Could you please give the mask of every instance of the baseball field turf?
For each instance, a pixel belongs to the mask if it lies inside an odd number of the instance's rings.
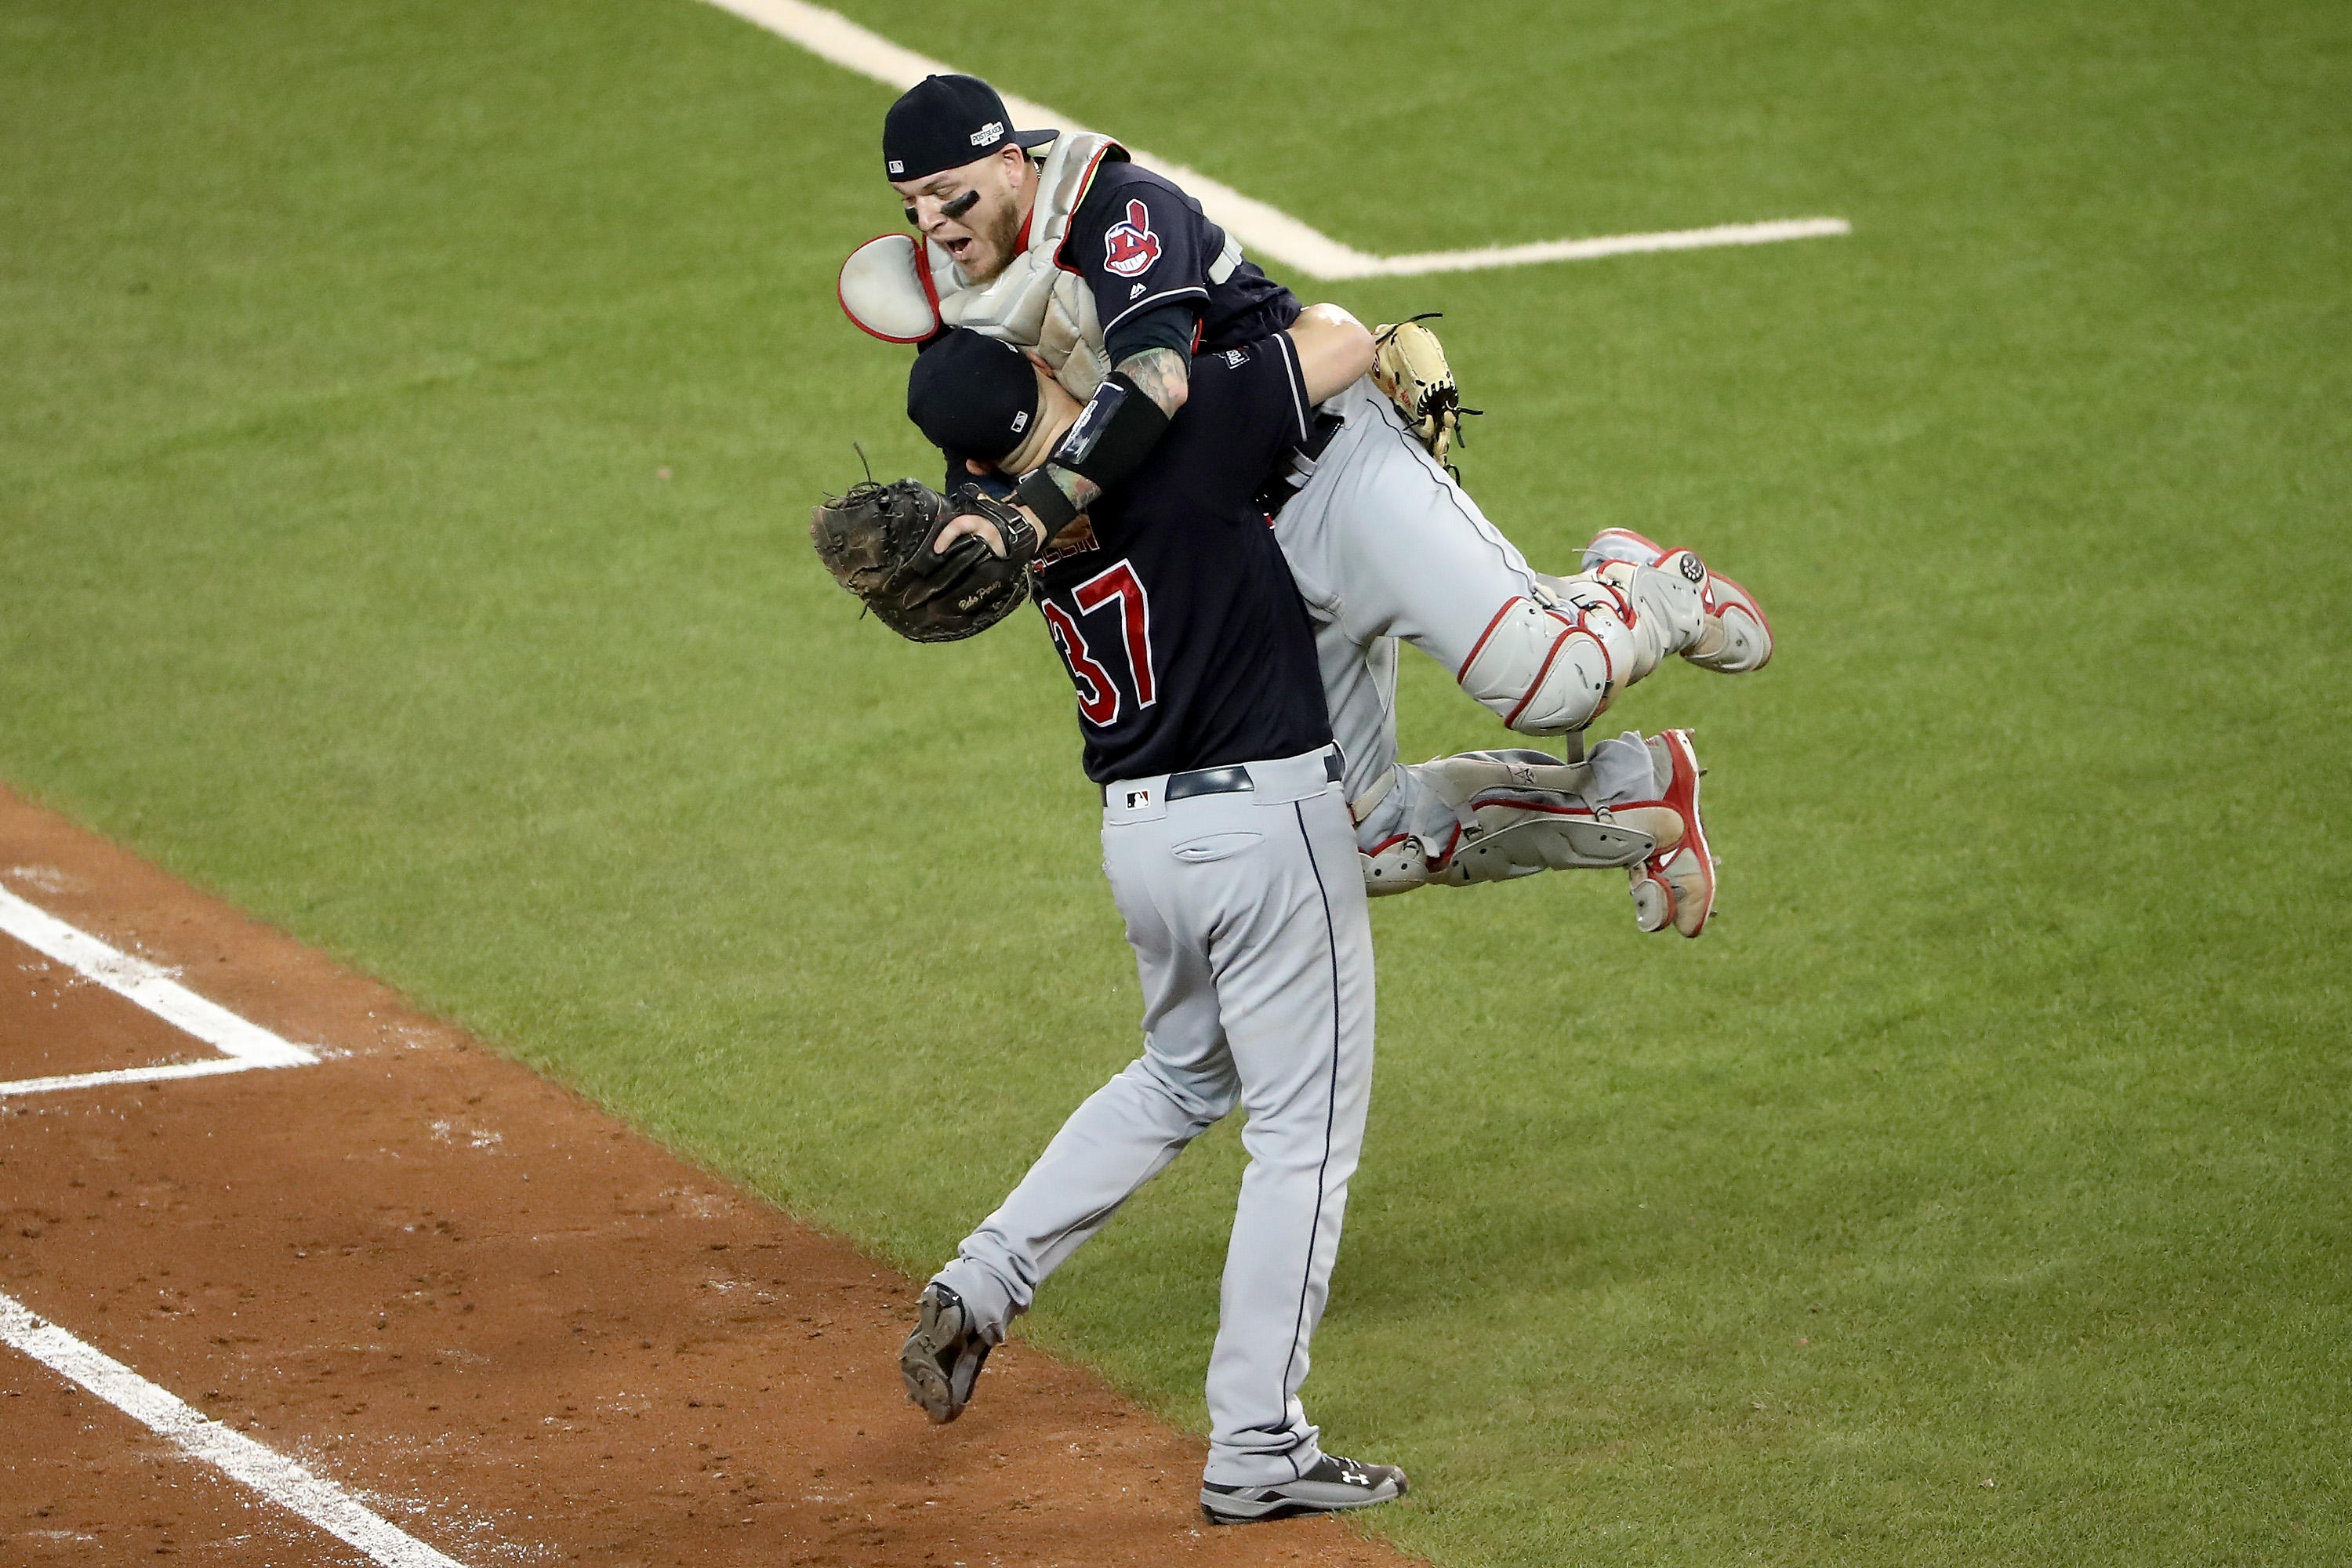
[[[1600,4],[1031,5],[1018,26],[929,0],[858,0],[856,19],[1385,254],[1829,214],[1851,237],[1298,289],[1377,321],[1437,309],[1476,423],[1465,478],[1543,568],[1610,523],[1697,548],[1764,599],[1780,651],[1755,678],[1664,671],[1607,721],[1696,728],[1725,891],[1703,941],[1638,935],[1619,879],[1597,872],[1380,902],[1381,1059],[1367,1153],[1307,1397],[1336,1449],[1408,1466],[1416,1495],[1364,1522],[1439,1563],[2330,1563],[2352,1557],[2352,12],[2331,3]],[[915,648],[857,619],[806,548],[807,504],[859,472],[936,474],[901,411],[905,356],[852,331],[831,297],[839,258],[898,221],[875,155],[888,92],[694,0],[0,1],[0,778],[373,973],[797,1213],[926,1273],[1136,1042],[1136,978],[1101,877],[1066,678],[1028,618],[957,648]],[[1240,1144],[1221,1128],[1058,1277],[1025,1331],[1195,1428]],[[1493,721],[1408,653],[1406,753],[1497,743]]]

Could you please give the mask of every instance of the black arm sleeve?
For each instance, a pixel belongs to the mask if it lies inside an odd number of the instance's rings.
[[[1198,300],[1174,300],[1122,321],[1104,336],[1108,363],[1115,368],[1135,355],[1153,348],[1169,348],[1184,356],[1188,365],[1200,328],[1201,313]]]

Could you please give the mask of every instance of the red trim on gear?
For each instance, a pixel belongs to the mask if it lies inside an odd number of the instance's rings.
[[[918,247],[916,268],[918,279],[931,307],[936,320],[943,331],[945,325],[934,280],[932,268],[929,266],[928,252],[929,240]]]
[[[1605,639],[1586,628],[1586,635],[1590,637],[1600,652],[1604,663],[1604,685],[1601,699],[1592,717],[1597,718],[1612,705],[1620,689],[1615,677],[1613,659],[1609,651]]]
[[[1643,863],[1652,879],[1665,886],[1669,896],[1669,924],[1680,904],[1664,874],[1667,861],[1685,851],[1696,854],[1706,892],[1706,909],[1700,916],[1699,929],[1702,932],[1712,911],[1716,879],[1713,860],[1699,808],[1699,772],[1688,729],[1675,729],[1660,732],[1673,759],[1672,774],[1662,804],[1675,812],[1685,824],[1684,836],[1672,847],[1653,856]]]
[[[1503,798],[1499,796],[1478,796],[1469,802],[1472,810],[1488,806],[1538,812],[1549,815],[1582,817],[1589,820],[1598,820],[1596,814],[1587,809]],[[1612,807],[1612,811],[1622,807]]]
[[[1359,850],[1368,856],[1376,856],[1383,852],[1388,848],[1411,837],[1410,834],[1400,833],[1391,836],[1368,850]]]
[[[1602,529],[1595,540],[1613,536],[1631,541],[1652,552],[1652,559],[1643,564],[1654,566],[1672,552],[1661,547],[1654,541],[1633,530],[1619,527]]]
[[[1713,600],[1713,584],[1719,581],[1733,590],[1740,597],[1735,606],[1752,613],[1759,622],[1769,642],[1772,637],[1769,620],[1759,601],[1739,583],[1708,568],[1709,584],[1706,598]],[[1720,610],[1717,609],[1714,613],[1720,615]]]
[[[843,293],[839,273],[836,278],[836,300],[846,318],[861,331],[880,341],[901,344],[925,343],[945,328],[938,300],[926,261],[926,241],[916,240],[913,270],[932,311],[933,331],[917,337],[900,337],[879,331],[864,321],[849,307]],[[894,231],[874,237],[853,249],[844,265],[877,240],[907,237]]]
[[[1123,153],[1127,151],[1120,143],[1107,140],[1105,145],[1097,150],[1081,178],[1071,204],[1070,214],[1073,220],[1078,208],[1082,205],[1090,191],[1092,181],[1104,159],[1115,148]],[[1066,228],[1064,239],[1056,248],[1052,260],[1057,268],[1083,277],[1081,269],[1064,259],[1063,253],[1068,247],[1070,236]],[[1024,220],[1022,248],[1026,248],[1027,220]]]
[[[1520,595],[1515,595],[1507,599],[1490,620],[1454,676],[1458,686],[1475,663],[1496,628],[1514,605],[1532,602]]]
[[[1541,690],[1544,679],[1568,641],[1579,635],[1584,636],[1597,647],[1601,647],[1600,639],[1580,626],[1571,626],[1561,633],[1555,640],[1520,701],[1503,721],[1507,728],[1515,726],[1526,708]],[[1602,647],[1603,658],[1606,663],[1606,649]]]

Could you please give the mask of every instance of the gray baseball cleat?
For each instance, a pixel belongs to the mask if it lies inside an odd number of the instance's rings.
[[[973,1324],[970,1311],[955,1291],[935,1282],[927,1286],[919,1300],[919,1322],[903,1345],[899,1363],[909,1401],[924,1409],[934,1423],[953,1422],[970,1403],[977,1378],[992,1347]]]
[[[1230,1487],[1204,1483],[1200,1497],[1201,1509],[1212,1524],[1235,1524],[1273,1521],[1378,1505],[1405,1495],[1408,1489],[1405,1472],[1397,1467],[1364,1463],[1327,1453],[1307,1474],[1294,1480],[1264,1487]]]

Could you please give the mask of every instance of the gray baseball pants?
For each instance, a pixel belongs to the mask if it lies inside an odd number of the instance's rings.
[[[1298,1395],[1339,1245],[1349,1180],[1358,1163],[1373,1068],[1374,976],[1367,905],[1341,784],[1327,782],[1323,752],[1248,765],[1255,789],[1166,802],[1164,777],[1109,785],[1102,837],[1105,868],[1138,962],[1145,1002],[1143,1054],[1077,1108],[1003,1205],[967,1237],[937,1279],[960,1295],[992,1342],[1032,1301],[1039,1285],[1193,1139],[1240,1104],[1247,1113],[1242,1138],[1247,1155],[1223,1275],[1219,1325],[1206,1379],[1212,1444],[1204,1479],[1221,1485],[1262,1486],[1297,1479],[1319,1459],[1318,1430],[1307,1422]]]
[[[1542,597],[1527,561],[1406,427],[1395,405],[1367,375],[1319,406],[1345,421],[1316,460],[1304,485],[1276,514],[1276,535],[1315,625],[1319,671],[1336,737],[1345,754],[1347,798],[1358,801],[1398,760],[1395,701],[1399,640],[1411,642],[1458,678],[1500,607],[1515,597]],[[1383,804],[1359,826],[1359,844],[1368,851],[1400,830],[1442,843],[1454,815],[1407,764]],[[1586,805],[1606,806],[1654,798],[1662,787],[1638,735],[1629,732],[1591,746],[1594,786]]]
[[[1523,555],[1485,516],[1474,500],[1405,428],[1395,405],[1366,376],[1319,406],[1345,421],[1318,458],[1305,484],[1276,514],[1275,533],[1316,625],[1318,664],[1336,737],[1346,754],[1348,799],[1359,799],[1397,759],[1395,701],[1397,639],[1411,642],[1457,677],[1497,611],[1513,597],[1539,597],[1539,589]]]

